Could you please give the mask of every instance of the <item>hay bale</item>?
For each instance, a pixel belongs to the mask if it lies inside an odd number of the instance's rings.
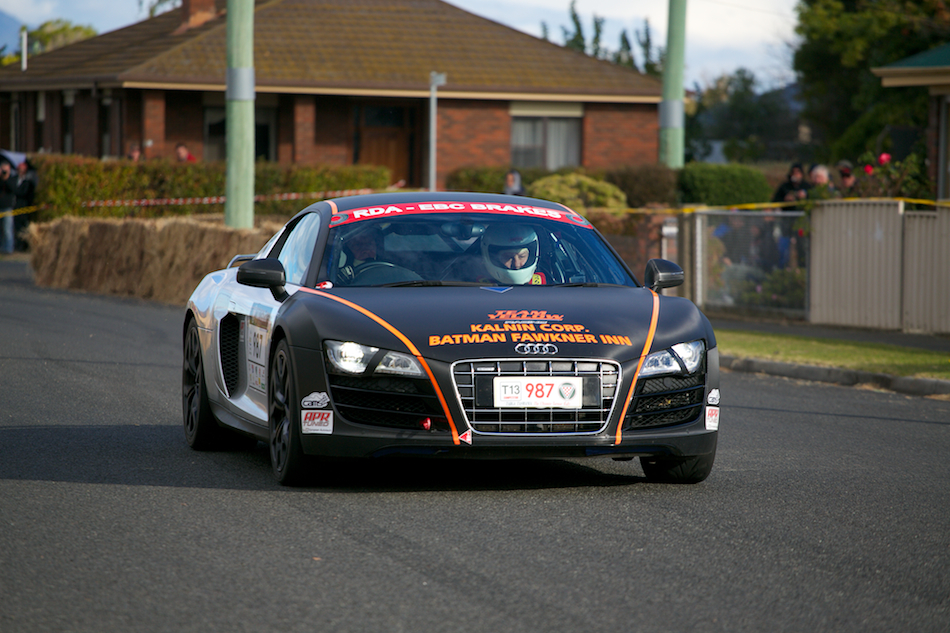
[[[100,219],[65,217],[46,223],[30,224],[28,235],[32,254],[31,261],[37,285],[149,299],[182,305],[205,274],[225,267],[234,254],[257,252],[283,224],[275,222],[265,222],[253,229],[234,229],[223,226],[223,220],[205,218],[194,220],[186,217],[151,220],[145,219]]]

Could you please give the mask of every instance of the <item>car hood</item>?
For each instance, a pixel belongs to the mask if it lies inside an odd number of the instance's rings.
[[[316,339],[306,346],[321,346],[324,339],[353,341],[377,347],[407,351],[414,345],[423,356],[446,362],[474,358],[506,358],[521,354],[532,356],[543,354],[579,358],[604,358],[623,362],[640,356],[651,328],[655,297],[647,288],[619,287],[579,287],[517,286],[513,287],[446,287],[348,288],[297,293],[295,301],[305,307],[312,319]],[[683,341],[706,338],[705,318],[692,303],[685,299],[658,296],[658,316],[655,336],[649,351],[655,351]],[[554,345],[550,347],[523,347],[515,350],[520,343]]]

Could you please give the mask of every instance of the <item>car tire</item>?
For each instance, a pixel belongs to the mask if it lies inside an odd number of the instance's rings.
[[[183,423],[185,438],[190,447],[196,450],[214,450],[222,447],[223,430],[219,426],[210,408],[205,378],[199,331],[196,322],[192,318],[187,328],[183,345],[182,391]]]
[[[300,419],[292,364],[289,347],[285,339],[278,343],[272,358],[268,386],[269,451],[273,472],[278,482],[283,485],[297,485],[304,479],[307,459],[302,449],[300,434]]]
[[[641,466],[646,477],[650,482],[681,484],[694,484],[705,480],[711,472],[715,459],[715,452],[697,456],[675,458],[671,457],[640,457]]]

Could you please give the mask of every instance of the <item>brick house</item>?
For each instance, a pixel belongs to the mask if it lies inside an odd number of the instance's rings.
[[[441,187],[447,174],[462,166],[558,167],[580,165],[593,169],[657,162],[661,83],[652,77],[574,52],[474,15],[439,0],[255,0],[256,150],[258,158],[289,164],[384,164],[411,186],[427,185],[429,71],[446,72],[448,83],[439,89],[437,128],[437,182]],[[0,69],[0,147],[27,152],[57,152],[106,157],[125,155],[132,142],[141,145],[147,158],[171,158],[177,142],[184,142],[199,160],[219,160],[225,157],[226,0],[184,0],[181,9],[29,59],[26,72],[17,65]]]

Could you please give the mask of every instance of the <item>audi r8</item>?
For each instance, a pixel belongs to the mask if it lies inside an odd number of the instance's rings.
[[[331,458],[418,456],[495,459],[600,457],[628,461],[638,457],[647,480],[692,484],[706,479],[714,464],[719,424],[719,356],[710,322],[690,300],[661,293],[683,282],[682,268],[661,258],[649,260],[641,284],[601,234],[582,215],[560,204],[532,198],[472,193],[386,193],[319,201],[295,215],[258,253],[235,256],[227,268],[206,275],[188,301],[183,326],[182,402],[185,440],[197,451],[222,447],[238,434],[267,443],[275,479],[286,485],[309,479]]]

